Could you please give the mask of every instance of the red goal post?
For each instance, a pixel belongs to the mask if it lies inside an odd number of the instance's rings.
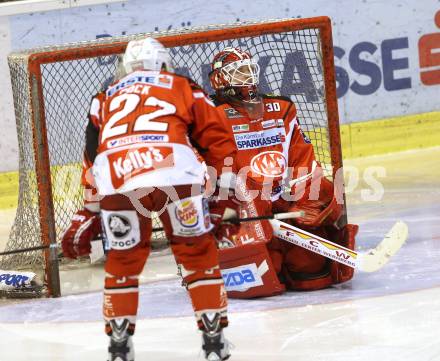
[[[314,145],[318,160],[328,169],[328,177],[333,179],[342,167],[342,162],[331,27],[329,17],[280,20],[250,23],[240,23],[100,39],[92,41],[28,50],[11,54],[8,58],[12,84],[20,153],[19,176],[19,197],[17,213],[7,246],[6,251],[25,249],[30,247],[47,246],[43,251],[31,251],[4,256],[0,260],[0,268],[32,268],[43,273],[49,296],[60,296],[60,284],[58,264],[59,238],[62,231],[68,224],[73,213],[83,205],[79,183],[81,155],[88,107],[92,95],[109,83],[118,66],[118,55],[123,53],[128,41],[149,36],[157,37],[170,51],[176,66],[176,72],[191,76],[197,82],[210,90],[207,75],[209,63],[216,51],[227,45],[239,46],[250,52],[260,63],[261,90],[279,95],[289,96],[297,105],[300,123]]]

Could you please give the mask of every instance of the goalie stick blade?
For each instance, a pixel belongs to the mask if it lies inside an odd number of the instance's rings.
[[[389,259],[401,248],[408,238],[408,226],[403,221],[397,221],[389,231],[381,242],[374,248],[365,253],[359,253],[361,260],[359,265],[359,269],[365,272],[374,272],[378,270],[388,263]]]

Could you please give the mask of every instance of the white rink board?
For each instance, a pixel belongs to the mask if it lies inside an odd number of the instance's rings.
[[[17,170],[17,149],[14,116],[6,56],[10,51],[39,46],[87,40],[106,35],[132,34],[157,30],[175,29],[184,26],[198,26],[248,20],[259,20],[275,18],[307,17],[325,15],[332,17],[334,29],[335,61],[338,68],[338,82],[340,118],[345,123],[433,111],[437,109],[440,92],[440,84],[428,86],[421,84],[419,61],[419,40],[424,35],[431,34],[435,47],[440,48],[440,30],[434,23],[435,12],[440,11],[440,2],[436,0],[415,1],[411,0],[388,1],[342,0],[311,0],[307,2],[295,2],[294,7],[291,1],[265,0],[240,0],[226,3],[220,0],[210,1],[208,10],[205,1],[199,0],[180,1],[176,0],[164,0],[156,2],[140,0],[132,0],[93,5],[100,1],[42,1],[40,6],[27,6],[26,2],[14,4],[17,15],[13,15],[12,6],[0,5],[0,42],[2,55],[0,62],[0,86],[3,96],[0,100],[0,110],[4,116],[0,119],[0,128],[7,131],[0,144],[0,149],[5,156],[5,161],[0,164],[0,171]],[[26,14],[27,9],[38,12]]]

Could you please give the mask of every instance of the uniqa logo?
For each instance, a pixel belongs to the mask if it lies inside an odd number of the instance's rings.
[[[286,168],[287,163],[286,159],[282,153],[277,151],[267,151],[259,154],[253,157],[251,161],[251,169],[256,173],[263,176],[268,177],[277,177],[281,176],[284,172]]]
[[[183,201],[176,207],[175,212],[177,218],[181,224],[185,227],[193,227],[197,225],[198,223],[198,213],[196,208],[191,200],[185,200],[187,201]]]

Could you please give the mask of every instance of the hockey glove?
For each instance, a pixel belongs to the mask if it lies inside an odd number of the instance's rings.
[[[75,259],[79,256],[84,256],[90,254],[91,250],[91,242],[97,235],[101,233],[101,223],[99,213],[94,213],[86,209],[81,209],[73,217],[69,227],[62,236],[62,243],[63,255],[66,257]]]

